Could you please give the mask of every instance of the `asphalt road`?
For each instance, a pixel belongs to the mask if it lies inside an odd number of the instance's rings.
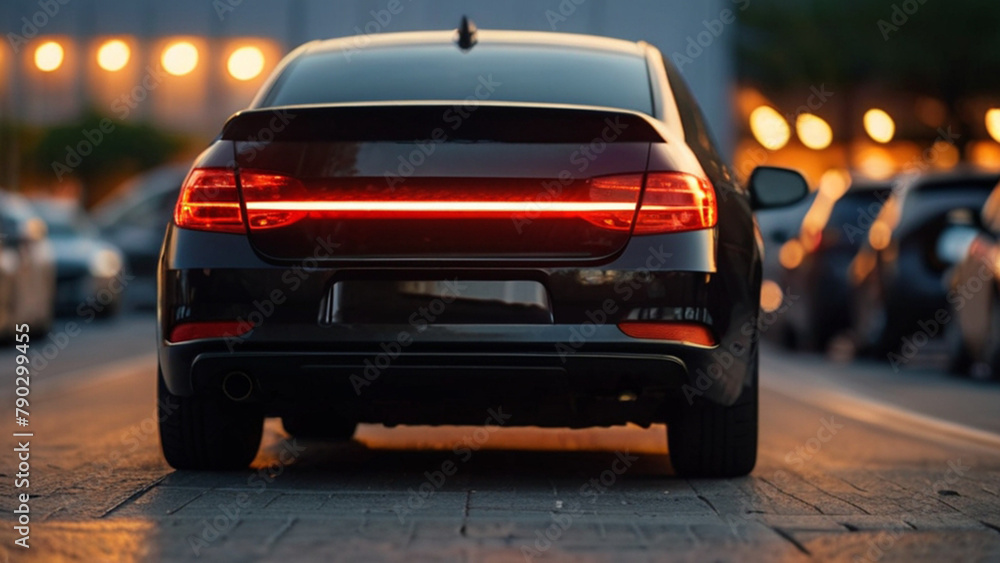
[[[5,444],[0,452],[0,560],[114,562],[173,560],[243,561],[745,561],[749,560],[1000,561],[1000,385],[957,380],[916,366],[897,374],[878,363],[840,364],[766,349],[762,366],[761,433],[759,464],[750,477],[730,480],[689,480],[670,477],[664,427],[572,431],[505,428],[492,433],[482,429],[362,426],[354,442],[341,446],[288,440],[277,421],[267,421],[264,445],[251,471],[219,474],[173,472],[160,457],[153,407],[155,367],[152,318],[132,317],[86,327],[67,341],[33,377],[30,398],[30,550],[14,545],[16,453],[12,377],[3,377],[0,399]],[[0,352],[0,373],[11,374],[14,354],[8,347]]]

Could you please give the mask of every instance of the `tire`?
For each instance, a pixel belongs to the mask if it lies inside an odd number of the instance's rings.
[[[752,471],[756,463],[758,432],[758,395],[759,383],[757,375],[758,363],[755,345],[750,387],[746,387],[736,402],[728,407],[715,404],[700,397],[694,397],[694,403],[683,407],[675,420],[667,426],[670,461],[679,477],[720,478],[745,476]]]
[[[329,441],[349,441],[353,436],[358,425],[354,422],[347,421],[333,416],[323,416],[311,414],[298,414],[282,417],[282,424],[285,430],[294,437],[303,439]]]
[[[162,374],[158,372],[158,397],[157,406],[162,450],[168,464],[178,470],[236,470],[246,468],[255,457],[261,442],[264,418],[262,412],[252,406],[233,403],[221,395],[184,397],[173,395],[166,387]]]

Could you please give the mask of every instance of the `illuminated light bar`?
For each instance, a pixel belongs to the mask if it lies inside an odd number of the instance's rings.
[[[629,337],[640,339],[673,341],[694,344],[708,347],[717,345],[717,341],[710,328],[705,325],[694,323],[660,322],[625,322],[618,324],[618,328]]]
[[[528,210],[541,214],[616,211],[635,211],[635,203],[577,202],[565,202],[547,203],[540,205],[533,202],[487,201],[460,201],[448,200],[446,201],[298,201],[276,202],[247,202],[247,208],[251,211],[353,212],[393,212],[444,213],[453,212],[516,213]]]
[[[254,325],[248,322],[224,321],[222,322],[195,322],[180,324],[173,328],[168,339],[169,342],[178,343],[202,339],[236,337],[242,336],[253,330]]]

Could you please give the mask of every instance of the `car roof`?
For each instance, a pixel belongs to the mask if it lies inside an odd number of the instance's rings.
[[[472,49],[489,48],[500,45],[532,46],[540,48],[564,48],[578,50],[582,49],[640,57],[644,56],[646,47],[644,43],[591,35],[549,32],[491,30],[479,30],[476,35],[478,43]],[[425,31],[370,34],[366,36],[354,36],[309,42],[302,47],[303,54],[308,54],[357,49],[401,48],[440,45],[453,45],[456,50],[460,48],[455,44],[456,31]]]

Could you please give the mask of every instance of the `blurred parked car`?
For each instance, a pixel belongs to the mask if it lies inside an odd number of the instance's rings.
[[[776,252],[778,265],[775,281],[786,294],[788,305],[776,319],[774,329],[788,347],[823,351],[833,338],[850,327],[850,288],[848,272],[852,260],[866,238],[874,217],[891,194],[892,186],[888,181],[880,182],[857,180],[828,190],[823,186],[808,198],[806,211],[795,236],[784,242]]]
[[[90,318],[111,316],[119,311],[121,300],[121,295],[128,282],[121,276],[123,269],[123,256],[118,248],[100,238],[97,230],[81,207],[75,201],[52,199],[34,200],[35,208],[48,227],[49,236],[54,248],[57,270],[56,313],[66,315],[75,314]]]
[[[171,221],[182,183],[188,171],[188,165],[173,165],[159,168],[130,180],[117,189],[115,197],[94,210],[93,217],[102,237],[120,249],[124,255],[128,273],[135,277],[130,282],[127,294],[129,303],[134,306],[144,308],[156,307],[156,283],[155,279],[160,251],[167,225]]]
[[[947,300],[950,308],[948,320],[949,368],[953,373],[1000,379],[1000,185],[996,186],[984,206],[978,222],[965,217],[951,217],[950,224],[939,240],[938,252],[942,259],[955,265],[947,277]]]
[[[850,279],[857,289],[852,292],[853,331],[860,351],[881,355],[897,350],[903,339],[923,329],[918,323],[933,320],[938,311],[947,309],[947,297],[943,277],[949,266],[938,254],[938,240],[957,216],[976,218],[1000,175],[965,171],[946,174],[934,174],[902,180],[875,219],[865,240],[850,266]]]
[[[48,332],[51,326],[54,312],[55,286],[55,265],[53,248],[48,238],[46,225],[27,201],[19,195],[0,190],[0,341],[13,337],[15,324],[28,324],[32,335],[40,335]]]

